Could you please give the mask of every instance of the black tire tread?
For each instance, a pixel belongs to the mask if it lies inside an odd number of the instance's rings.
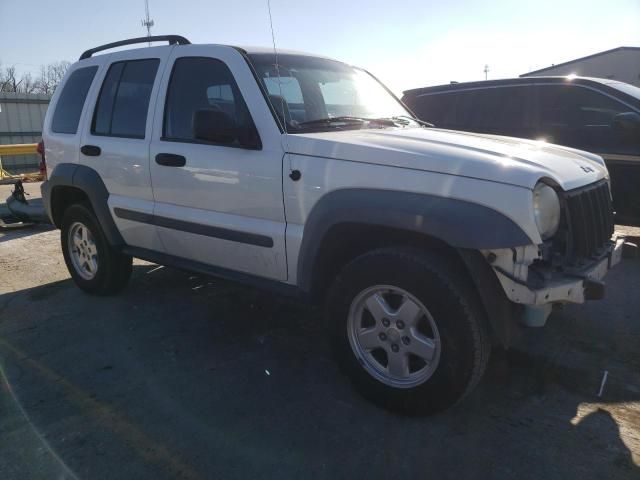
[[[457,308],[462,310],[473,339],[473,369],[464,391],[451,406],[459,403],[475,388],[480,381],[486,369],[491,351],[491,346],[488,323],[481,301],[463,266],[459,262],[453,261],[449,255],[434,251],[402,246],[393,246],[372,250],[354,259],[346,265],[336,278],[327,297],[329,303],[349,284],[352,270],[372,263],[380,257],[392,258],[399,264],[411,263],[419,265],[421,269],[426,270],[434,274],[450,293],[449,298],[441,298],[442,301],[451,302],[444,308]],[[400,412],[407,414],[415,414],[434,413],[434,411],[424,411],[408,408]]]
[[[73,279],[80,289],[88,293],[103,296],[112,295],[121,291],[127,284],[132,272],[132,258],[122,253],[109,244],[91,207],[86,201],[69,205],[64,211],[61,224],[61,244],[66,265]],[[69,258],[66,246],[66,238],[68,229],[71,223],[78,219],[82,219],[90,229],[96,241],[100,259],[99,272],[93,280],[84,280],[76,274]]]

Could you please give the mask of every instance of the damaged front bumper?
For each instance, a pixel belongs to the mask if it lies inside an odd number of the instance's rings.
[[[509,300],[525,306],[523,320],[525,324],[533,326],[544,324],[554,304],[577,303],[603,298],[605,287],[602,280],[610,269],[621,261],[625,237],[615,237],[603,255],[591,263],[580,268],[556,270],[537,268],[534,263],[539,255],[538,248],[534,245],[509,249],[487,251],[483,253],[493,268]]]

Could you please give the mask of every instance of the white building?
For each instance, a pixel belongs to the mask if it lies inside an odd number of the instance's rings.
[[[616,80],[640,86],[640,47],[619,47],[614,49],[605,51],[545,68],[520,75],[521,77],[536,76],[563,76],[573,74],[580,76],[603,78]]]

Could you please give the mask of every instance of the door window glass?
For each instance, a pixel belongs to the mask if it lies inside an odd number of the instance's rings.
[[[103,83],[94,116],[92,127],[92,133],[98,135],[135,138],[144,138],[151,93],[159,64],[159,59],[146,59],[123,62],[118,62],[111,65]]]
[[[591,89],[575,85],[542,85],[538,87],[537,103],[539,112],[538,117],[538,128],[542,137],[551,142],[597,152],[617,151],[623,144],[620,134],[614,127],[614,118],[617,114],[627,112],[630,108],[614,99]]]
[[[215,110],[224,112],[233,119],[237,128],[250,130],[254,129],[250,115],[231,72],[222,61],[210,58],[190,57],[176,59],[168,88],[164,115],[163,140],[194,141],[203,142],[195,138],[193,130],[193,122],[194,114],[199,110]]]

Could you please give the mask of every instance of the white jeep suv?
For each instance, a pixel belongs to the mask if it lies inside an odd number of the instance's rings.
[[[620,258],[622,239],[612,239],[614,227],[607,171],[600,156],[534,141],[441,130],[418,121],[409,110],[368,72],[335,60],[297,53],[217,45],[193,45],[180,36],[152,37],[170,44],[94,55],[101,51],[150,39],[125,40],[86,51],[70,69],[51,101],[43,133],[49,178],[41,188],[50,219],[61,229],[62,252],[72,277],[83,291],[111,295],[125,286],[132,272],[132,257],[235,280],[324,303],[332,341],[341,366],[364,395],[387,408],[414,413],[436,412],[460,400],[477,384],[485,368],[492,344],[507,344],[516,324],[543,325],[554,305],[600,298],[604,292],[603,276]]]

